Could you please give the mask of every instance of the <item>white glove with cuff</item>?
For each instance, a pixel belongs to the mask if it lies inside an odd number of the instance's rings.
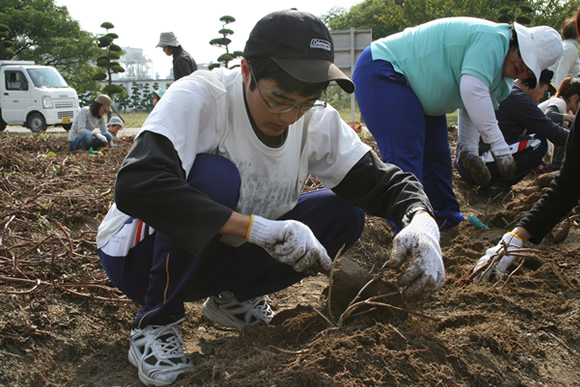
[[[97,138],[102,142],[105,144],[108,144],[108,142],[107,138],[103,135],[99,133],[96,133],[95,136]]]
[[[506,271],[509,266],[513,263],[515,256],[505,254],[498,260],[498,253],[505,252],[506,246],[508,252],[522,247],[523,243],[520,237],[510,232],[509,233],[505,233],[499,243],[495,246],[487,250],[484,256],[481,257],[473,271],[474,273],[480,271],[472,280],[477,283],[482,280],[486,281],[490,279],[492,272],[496,271],[502,274]],[[497,262],[494,263],[492,269],[488,270],[482,268],[487,265],[494,258]]]
[[[397,268],[407,261],[411,262],[408,268],[404,270],[397,280],[397,285],[404,288],[403,297],[408,301],[418,301],[432,294],[444,284],[445,280],[444,265],[439,244],[439,231],[438,226],[434,219],[427,213],[416,213],[407,227],[403,228],[394,239],[391,258],[387,266]]]
[[[258,245],[268,252],[273,258],[279,262],[292,266],[295,271],[302,272],[317,263],[324,272],[329,273],[332,262],[325,248],[317,239],[309,227],[302,223],[294,220],[269,220],[256,215],[252,215],[252,220],[246,238],[251,243]]]

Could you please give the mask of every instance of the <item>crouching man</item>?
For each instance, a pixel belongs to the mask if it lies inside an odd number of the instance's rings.
[[[249,36],[240,68],[196,72],[173,83],[146,121],[119,171],[115,188],[115,202],[100,226],[97,241],[101,261],[112,283],[143,308],[135,319],[130,336],[129,361],[138,368],[140,380],[147,385],[168,385],[193,366],[179,333],[178,325],[185,319],[184,303],[207,298],[203,306],[203,315],[217,323],[239,329],[249,325],[268,324],[274,315],[266,296],[287,287],[318,271],[329,271],[332,259],[345,244],[347,250],[362,234],[366,212],[392,220],[403,230],[395,238],[391,260],[394,267],[413,261],[398,280],[407,300],[419,300],[433,293],[444,284],[444,268],[439,245],[439,231],[423,188],[416,177],[382,161],[323,99],[330,80],[351,94],[355,85],[334,63],[333,39],[324,24],[313,15],[293,9],[271,13],[260,20]],[[326,189],[300,194],[309,173],[323,182]]]

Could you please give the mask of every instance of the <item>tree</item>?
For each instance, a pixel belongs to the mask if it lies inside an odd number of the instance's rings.
[[[348,9],[334,8],[322,17],[331,30],[342,30],[351,28],[364,29],[372,28],[374,40],[399,32],[408,27],[415,26],[438,18],[458,16],[468,16],[481,18],[498,22],[510,22],[515,21],[532,26],[537,25],[548,25],[558,29],[565,18],[574,14],[580,5],[580,1],[537,0],[372,0],[366,0]]]
[[[123,93],[123,86],[112,84],[112,74],[121,73],[126,70],[117,61],[123,52],[120,46],[115,44],[114,40],[118,38],[118,35],[108,31],[114,28],[113,23],[105,22],[100,25],[105,29],[106,33],[97,39],[97,43],[103,54],[97,58],[97,66],[101,69],[94,77],[94,79],[100,81],[107,80],[107,85],[103,88],[103,92],[113,98],[115,94]]]
[[[11,59],[16,53],[10,48],[14,46],[14,44],[12,41],[7,39],[10,29],[6,24],[0,24],[0,59]]]
[[[140,94],[139,86],[136,82],[132,82],[131,94],[129,107],[133,108],[136,111],[140,110],[142,103],[141,92]]]
[[[149,83],[145,83],[143,87],[142,94],[143,98],[142,105],[145,111],[150,112],[153,108],[153,103],[151,95],[153,93],[150,91],[150,87]]]
[[[71,86],[76,89],[79,94],[91,90],[98,90],[99,86],[98,82],[92,80],[95,70],[91,62],[95,60],[98,54],[98,50],[94,43],[94,35],[80,29],[79,23],[71,18],[66,7],[55,5],[53,0],[1,0],[0,5],[0,24],[8,26],[7,35],[2,41],[10,40],[13,44],[10,49],[14,52],[12,59],[34,61],[38,64],[55,66]]]
[[[124,86],[123,88],[123,92],[118,95],[117,97],[118,105],[120,109],[122,112],[126,112],[131,103],[129,99],[128,94]]]
[[[223,36],[219,38],[212,39],[209,43],[210,45],[218,47],[225,47],[226,52],[218,57],[218,63],[213,63],[208,66],[210,70],[216,67],[220,67],[222,63],[227,69],[229,63],[236,58],[243,56],[243,51],[234,51],[230,53],[229,49],[229,45],[231,42],[230,36],[235,33],[230,29],[225,28],[229,23],[233,23],[236,20],[233,16],[221,16],[220,20],[223,24],[223,28],[217,32]],[[231,67],[232,68],[237,67],[240,65],[238,64]]]

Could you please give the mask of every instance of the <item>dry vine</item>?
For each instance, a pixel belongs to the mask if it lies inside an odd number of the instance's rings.
[[[113,190],[116,173],[129,147],[106,149],[103,157],[81,151],[73,152],[68,151],[66,136],[42,134],[32,137],[3,133],[0,148],[0,277],[0,293],[20,295],[26,295],[44,288],[52,288],[72,295],[103,300],[127,300],[110,283],[99,262],[95,240],[97,226],[113,200]]]

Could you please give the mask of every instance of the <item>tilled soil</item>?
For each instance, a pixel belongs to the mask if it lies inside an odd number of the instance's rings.
[[[492,283],[474,284],[468,278],[479,256],[501,238],[542,194],[533,176],[528,177],[507,197],[487,198],[457,178],[454,183],[464,216],[474,215],[490,228],[486,230],[465,222],[442,236],[441,244],[446,268],[446,285],[434,296],[419,304],[404,304],[397,291],[395,273],[382,268],[390,253],[392,229],[380,218],[368,217],[365,231],[359,242],[342,256],[364,267],[375,281],[356,301],[368,301],[367,305],[345,311],[354,296],[337,276],[329,290],[329,278],[320,274],[270,296],[278,315],[269,327],[247,327],[241,332],[218,327],[200,315],[201,301],[187,305],[187,318],[180,331],[197,367],[175,385],[196,386],[376,386],[580,386],[579,224],[577,214],[569,217],[570,232],[563,241],[551,236],[540,245],[525,245],[536,250],[523,260],[516,260],[508,275]],[[127,362],[128,338],[131,322],[140,308],[127,300],[112,287],[99,263],[95,242],[95,232],[112,201],[115,175],[133,139],[125,138],[126,147],[104,149],[101,154],[67,151],[65,134],[16,135],[0,132],[0,386],[141,386],[135,368]],[[379,299],[369,299],[379,293],[388,295]],[[453,127],[449,137],[456,137]],[[566,225],[564,221],[553,234]]]

